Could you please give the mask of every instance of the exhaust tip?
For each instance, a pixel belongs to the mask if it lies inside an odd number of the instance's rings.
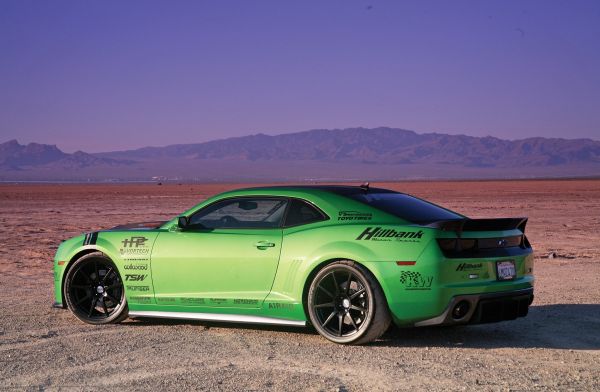
[[[452,311],[452,318],[455,320],[459,320],[464,318],[468,313],[470,309],[470,303],[467,301],[463,300],[456,304]]]

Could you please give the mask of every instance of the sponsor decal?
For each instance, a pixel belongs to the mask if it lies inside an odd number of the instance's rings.
[[[419,242],[422,237],[424,232],[420,230],[415,232],[416,231],[397,231],[393,229],[383,229],[380,227],[371,228],[373,227],[368,227],[355,239],[358,240],[386,241],[397,240],[395,241]]]
[[[136,291],[145,292],[150,291],[150,287],[148,286],[127,286],[127,289],[130,291]]]
[[[147,276],[148,275],[138,274],[126,274],[125,277],[126,279],[124,280],[129,281],[144,281]]]
[[[136,265],[134,264],[128,264],[130,265],[125,265],[124,268],[126,270],[147,270],[148,268],[149,267],[145,264]]]
[[[151,250],[146,248],[138,249],[133,248],[135,249],[127,248],[129,249],[120,248],[119,252],[121,256],[134,256],[138,255],[145,256],[149,255],[150,251]]]
[[[223,298],[210,298],[209,301],[213,304],[217,304],[219,305],[227,302],[227,299]]]
[[[176,298],[168,297],[162,297],[157,298],[157,300],[158,303],[163,303],[172,304],[176,302]]]
[[[372,213],[367,213],[356,211],[339,211],[338,216],[338,221],[367,221],[372,219]]]
[[[141,236],[132,236],[129,238],[127,238],[121,241],[123,247],[119,249],[121,256],[135,256],[139,255],[141,256],[145,256],[149,255],[150,251],[146,244],[148,238]]]
[[[203,298],[183,297],[179,299],[181,303],[187,305],[201,305],[205,304],[205,299]]]
[[[151,297],[143,296],[129,296],[128,299],[129,300],[132,302],[140,303],[144,304],[145,303],[150,303],[152,302],[152,298]]]
[[[234,299],[233,302],[234,304],[245,305],[257,305],[259,301],[254,299]]]
[[[289,310],[293,309],[293,304],[285,303],[269,303],[268,307],[271,309]]]
[[[145,243],[148,239],[146,237],[140,236],[133,236],[128,239],[124,239],[124,240],[120,242],[122,243],[124,248],[130,247],[134,247],[136,248],[145,246]]]
[[[83,246],[88,245],[95,245],[97,241],[98,236],[98,232],[95,232],[91,233],[86,233],[85,238],[84,236]]]
[[[465,271],[470,270],[479,269],[482,267],[482,263],[462,263],[457,266],[456,271]]]
[[[429,276],[430,277],[423,276],[421,273],[412,271],[403,271],[400,276],[400,283],[403,284],[406,290],[430,290],[433,282],[433,277]]]

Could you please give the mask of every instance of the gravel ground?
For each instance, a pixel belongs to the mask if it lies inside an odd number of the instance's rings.
[[[119,325],[93,326],[81,323],[67,311],[53,309],[51,260],[60,240],[76,234],[131,221],[151,220],[171,217],[209,195],[237,185],[96,185],[76,186],[0,185],[0,390],[146,390],[152,387],[167,390],[314,390],[337,391],[386,390],[600,390],[600,181],[508,181],[504,182],[429,182],[379,184],[422,196],[473,217],[529,215],[528,235],[536,251],[536,299],[526,319],[476,326],[390,330],[383,338],[368,346],[341,346],[328,342],[309,329],[300,329],[186,322],[129,320]]]

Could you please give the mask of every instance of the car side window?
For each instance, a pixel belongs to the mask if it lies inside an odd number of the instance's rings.
[[[287,203],[287,199],[275,198],[245,198],[232,198],[216,202],[200,210],[190,217],[190,225],[202,228],[214,229],[219,228],[278,228],[281,224]]]
[[[322,212],[310,204],[302,200],[296,199],[291,199],[285,222],[284,227],[296,226],[321,221],[327,219]]]

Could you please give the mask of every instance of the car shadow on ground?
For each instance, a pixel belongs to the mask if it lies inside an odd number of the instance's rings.
[[[600,304],[554,304],[550,305],[531,306],[527,317],[505,322],[464,326],[442,327],[404,328],[391,328],[382,338],[373,344],[381,346],[410,347],[443,347],[488,348],[538,348],[561,349],[600,350]]]
[[[478,325],[408,328],[398,328],[393,326],[376,342],[371,343],[372,346],[399,347],[434,347],[457,348],[539,348],[589,350],[600,350],[600,304],[556,304],[548,305],[532,306],[527,317],[505,322]],[[140,318],[126,323],[132,326],[167,325],[196,325],[208,328],[223,328],[281,332],[308,335],[316,335],[314,328],[306,328],[212,322],[180,320]]]

